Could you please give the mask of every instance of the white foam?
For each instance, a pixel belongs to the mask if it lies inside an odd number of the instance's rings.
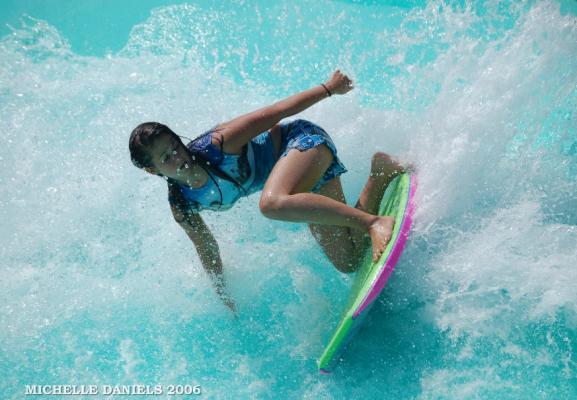
[[[127,146],[128,134],[138,123],[156,120],[191,138],[218,122],[276,101],[305,79],[316,79],[323,67],[335,62],[331,54],[306,71],[296,69],[306,36],[324,28],[310,24],[294,38],[294,45],[263,64],[269,50],[240,41],[238,47],[223,53],[206,51],[215,44],[210,23],[199,30],[199,18],[209,18],[194,5],[158,8],[146,22],[134,28],[125,50],[102,59],[76,56],[54,27],[34,19],[0,42],[0,91],[3,128],[0,151],[1,280],[0,341],[11,361],[28,367],[25,352],[70,323],[91,321],[107,327],[93,339],[105,344],[114,335],[130,340],[117,348],[128,375],[139,375],[138,362],[151,349],[122,330],[124,315],[145,315],[160,332],[150,346],[158,346],[166,361],[157,376],[168,381],[215,366],[205,383],[226,390],[240,387],[266,396],[274,382],[259,371],[272,365],[295,373],[309,385],[304,397],[331,396],[334,383],[320,384],[292,366],[313,365],[326,337],[325,327],[339,318],[329,311],[346,289],[347,279],[339,276],[304,227],[267,220],[258,212],[258,195],[242,200],[235,208],[222,214],[208,213],[204,217],[218,240],[228,282],[242,316],[236,323],[217,299],[189,239],[172,220],[166,198],[166,183],[131,166]],[[516,331],[560,318],[570,327],[576,327],[575,265],[577,162],[571,146],[576,137],[575,122],[577,32],[574,16],[560,14],[558,4],[544,1],[511,9],[516,24],[509,29],[490,25],[469,6],[462,9],[436,4],[407,11],[402,28],[373,35],[378,47],[365,52],[350,41],[337,60],[359,73],[358,90],[345,97],[334,97],[298,115],[321,124],[334,138],[340,155],[350,171],[342,179],[349,204],[354,204],[366,178],[372,153],[380,149],[418,165],[419,184],[414,232],[390,293],[391,308],[411,314],[410,298],[431,306],[411,316],[433,322],[434,328],[449,332],[453,340],[470,339],[463,348],[442,348],[447,362],[467,362],[475,357],[479,340],[504,340],[506,353],[525,363],[533,355]],[[467,397],[498,377],[500,369],[487,369],[489,357],[451,379],[452,368],[422,366],[423,390],[429,394],[460,393]],[[538,376],[538,368],[562,360],[564,377],[575,376],[571,343],[552,332],[549,347],[537,347],[532,379]],[[77,326],[80,333],[67,331],[63,346],[78,354],[74,366],[58,375],[99,380],[98,372],[88,372],[98,356],[81,352],[84,327]],[[177,351],[186,324],[218,330],[219,338],[200,336],[198,343]],[[286,355],[279,361],[254,353],[253,343]],[[270,85],[257,79],[263,65],[278,74]],[[241,85],[227,60],[239,61],[239,76],[249,78]],[[280,35],[289,35],[286,12],[282,14]],[[382,100],[386,107],[366,106],[366,98]],[[389,90],[374,94],[371,78]],[[430,43],[434,58],[418,47]],[[494,391],[512,384],[504,378]],[[490,39],[475,36],[485,28]],[[389,60],[385,66],[368,60]],[[235,18],[227,13],[220,22]],[[306,309],[307,322],[299,321]]]

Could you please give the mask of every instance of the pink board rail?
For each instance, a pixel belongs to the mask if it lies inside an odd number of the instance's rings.
[[[387,282],[405,247],[411,226],[414,209],[414,196],[417,184],[416,177],[413,173],[411,177],[407,209],[404,215],[401,226],[400,231],[398,235],[383,269],[382,269],[373,286],[361,303],[357,310],[353,313],[352,318],[355,319],[373,302],[382,290]]]
[[[389,211],[380,210],[379,213],[394,212],[400,222],[394,230],[392,242],[387,246],[388,254],[381,256],[385,258],[376,263],[371,263],[368,259],[361,268],[376,268],[376,274],[370,278],[371,282],[362,282],[366,279],[365,274],[370,274],[370,270],[358,275],[355,284],[362,285],[352,291],[348,301],[353,303],[353,307],[345,310],[341,320],[318,362],[319,372],[324,375],[330,374],[347,347],[369,313],[370,309],[387,282],[405,247],[412,224],[415,207],[414,197],[417,189],[417,179],[415,174],[406,174],[407,179],[402,184],[405,188],[399,189],[397,185],[393,190],[401,190],[400,196],[393,200],[386,195],[382,202],[394,201],[401,202],[396,205],[388,204],[383,206]],[[355,300],[355,292],[361,290],[365,293]],[[392,184],[399,185],[400,181],[395,184],[393,180]],[[403,204],[401,209],[396,208]],[[364,285],[368,283],[368,287]]]

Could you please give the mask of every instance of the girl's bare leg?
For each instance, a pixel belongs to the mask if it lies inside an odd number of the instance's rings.
[[[374,259],[380,257],[390,238],[394,221],[392,217],[381,217],[370,214],[360,209],[351,207],[341,202],[322,195],[309,192],[322,176],[332,161],[332,152],[323,144],[302,152],[294,149],[276,163],[265,185],[260,201],[260,208],[263,214],[269,218],[297,222],[306,222],[324,225],[344,226],[369,234],[372,242]]]
[[[370,173],[367,181],[356,203],[355,208],[366,212],[370,214],[377,215],[384,192],[389,183],[400,173],[404,172],[404,168],[400,164],[385,153],[381,152],[377,152],[372,156]],[[368,239],[365,233],[361,231],[350,229],[350,235],[356,248],[361,252],[367,245],[366,240]]]
[[[344,226],[338,226],[309,223],[309,228],[313,236],[321,246],[327,256],[339,271],[346,273],[354,272],[360,266],[360,251],[356,248],[351,236],[351,228]],[[320,186],[318,193],[324,196],[331,198],[346,205],[346,201],[339,176]],[[364,252],[367,247],[363,247]]]

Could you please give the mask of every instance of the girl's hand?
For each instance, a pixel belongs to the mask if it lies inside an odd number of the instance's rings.
[[[337,69],[333,74],[331,78],[325,84],[329,90],[333,94],[344,94],[348,92],[354,88],[353,85],[352,80],[342,73]]]

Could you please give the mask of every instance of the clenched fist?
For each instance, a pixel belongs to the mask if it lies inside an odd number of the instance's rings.
[[[348,92],[354,88],[353,84],[351,79],[337,69],[333,74],[331,78],[325,84],[330,92],[333,94],[344,94]]]

